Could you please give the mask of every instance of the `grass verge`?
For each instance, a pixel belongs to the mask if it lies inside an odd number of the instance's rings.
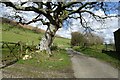
[[[52,57],[48,57],[48,54],[44,52],[32,52],[31,57],[32,55],[32,58],[27,60],[22,60],[22,59],[17,62],[20,64],[24,64],[33,66],[38,67],[42,69],[44,69],[49,70],[47,69],[57,70],[66,69],[70,67],[71,66],[71,62],[69,56],[67,55],[65,50],[61,49],[59,50],[57,50],[53,51],[53,53]]]
[[[98,49],[91,47],[93,48],[87,47],[89,48],[82,48],[77,46],[72,48],[75,50],[81,52],[84,54],[89,55],[87,56],[93,57],[98,59],[109,63],[115,67],[119,69],[120,69],[120,60],[119,60],[117,55],[115,54],[113,55],[117,57],[116,58],[107,54],[103,53],[102,52],[102,47],[99,47]]]

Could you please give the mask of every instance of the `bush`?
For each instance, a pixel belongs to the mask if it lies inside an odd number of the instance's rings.
[[[98,44],[102,44],[103,42],[103,38],[102,38],[97,35],[92,33],[90,34],[86,33],[84,36],[82,33],[78,32],[72,32],[71,35],[72,36],[71,40],[71,44],[72,48],[74,46],[84,46],[85,47],[94,45]]]
[[[78,32],[72,32],[71,35],[72,36],[71,41],[71,46],[77,46],[84,45],[85,41],[86,41],[83,35],[84,34],[82,34]]]

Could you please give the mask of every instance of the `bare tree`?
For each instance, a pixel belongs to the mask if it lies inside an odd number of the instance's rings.
[[[93,18],[99,21],[100,19],[104,19],[108,17],[114,17],[112,16],[108,16],[107,13],[108,13],[110,9],[109,9],[107,4],[111,4],[110,3],[104,2],[68,2],[67,0],[63,2],[52,2],[54,1],[46,2],[27,2],[29,1],[25,2],[19,2],[19,4],[12,2],[3,2],[1,3],[6,5],[6,7],[11,7],[18,12],[23,11],[32,11],[38,14],[35,18],[31,19],[32,20],[26,23],[22,21],[23,17],[16,15],[18,16],[14,16],[19,19],[19,23],[25,24],[29,24],[34,22],[41,21],[43,25],[47,25],[47,30],[46,30],[44,38],[42,38],[42,39],[39,44],[40,44],[39,46],[40,50],[44,50],[48,51],[49,55],[51,55],[51,51],[50,48],[54,39],[55,35],[59,28],[64,27],[62,26],[64,21],[69,21],[71,19],[79,19],[81,25],[85,28],[87,27],[87,22],[85,18],[82,16],[87,13],[89,15]],[[105,16],[104,17],[99,15],[94,14],[93,10],[98,10],[101,9],[105,14]],[[26,6],[23,5],[29,4],[27,3],[31,4]],[[43,20],[43,15],[46,18],[44,19]],[[29,14],[31,14],[30,12]]]

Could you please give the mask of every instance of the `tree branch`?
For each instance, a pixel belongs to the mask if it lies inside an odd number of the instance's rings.
[[[62,9],[68,8],[73,5],[79,3],[82,5],[84,4],[81,2],[70,2],[62,7],[64,8]]]
[[[41,14],[45,16],[47,19],[48,17],[48,19],[51,23],[55,25],[54,21],[51,15],[49,15],[45,12],[43,8],[41,9],[36,8],[32,6],[30,7],[17,7],[11,2],[1,2],[3,3],[7,6],[14,8],[15,10],[26,11],[33,11],[39,14]]]
[[[85,10],[81,10],[80,13],[86,13],[84,12],[88,13],[94,17],[99,17],[97,18],[104,19],[114,17],[119,17],[117,16],[109,16],[107,15],[104,17],[97,15],[90,11]]]
[[[75,13],[79,13],[80,11],[81,10],[87,6],[88,5],[96,4],[96,2],[88,2],[86,3],[81,6],[76,10],[73,11],[68,14],[70,15]]]

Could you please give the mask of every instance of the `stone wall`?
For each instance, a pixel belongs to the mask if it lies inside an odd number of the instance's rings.
[[[114,32],[114,37],[115,43],[116,51],[120,52],[120,27],[118,30]]]

